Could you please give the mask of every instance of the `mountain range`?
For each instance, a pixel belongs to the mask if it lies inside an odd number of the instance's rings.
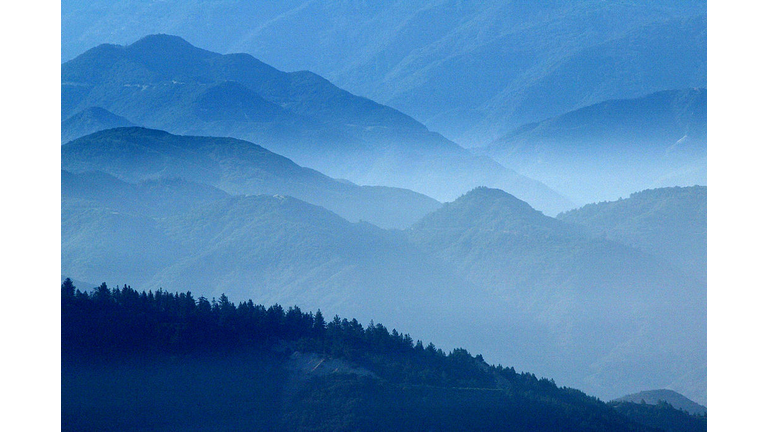
[[[127,46],[99,45],[62,65],[62,118],[69,118],[94,107],[101,108],[138,125],[188,135],[227,136],[244,139],[336,178],[343,178],[360,184],[392,186],[410,189],[444,201],[453,199],[468,189],[481,185],[500,187],[531,202],[538,208],[551,214],[574,207],[570,201],[541,183],[518,174],[487,157],[475,155],[399,111],[353,95],[311,72],[282,72],[246,54],[223,55],[197,48],[178,37],[154,34]]]
[[[547,216],[502,190],[478,188],[428,214],[407,230],[384,230],[364,222],[352,223],[326,209],[288,196],[290,181],[269,182],[282,174],[294,179],[296,192],[314,184],[315,198],[322,196],[322,185],[345,185],[349,202],[367,189],[330,179],[296,165],[253,144],[228,138],[183,137],[141,128],[119,128],[96,133],[62,145],[62,274],[84,281],[130,281],[137,288],[179,290],[194,285],[197,295],[215,296],[225,291],[235,299],[250,298],[266,304],[277,302],[322,308],[330,313],[355,313],[366,319],[384,320],[441,344],[458,345],[529,368],[595,394],[610,398],[643,387],[664,387],[696,373],[703,363],[703,287],[673,266],[643,251],[593,234],[589,227],[579,227]],[[279,182],[285,189],[258,194]],[[607,331],[595,335],[594,327],[608,324]]]
[[[664,90],[706,86],[707,54],[706,0],[640,2],[584,0],[547,2],[432,0],[420,2],[325,2],[314,0],[288,0],[266,6],[234,1],[211,2],[129,0],[124,2],[66,0],[62,2],[62,59],[70,60],[88,48],[104,42],[127,44],[149,33],[177,33],[198,46],[224,53],[247,52],[285,71],[313,70],[344,89],[406,112],[439,133],[466,146],[484,145],[527,123],[541,120],[606,100],[634,98]]]
[[[190,370],[171,372],[179,349],[206,340],[212,352],[188,359],[199,372],[207,360],[224,367],[232,360],[205,356],[227,346],[253,362],[258,379],[269,383],[261,394],[205,373],[199,376],[247,398],[272,398],[275,406],[259,402],[264,425],[301,425],[307,428],[352,429],[351,417],[365,419],[367,429],[398,424],[381,407],[395,407],[406,418],[418,419],[428,404],[458,417],[488,407],[520,430],[588,429],[698,431],[706,429],[707,371],[707,3],[701,0],[642,2],[590,0],[540,2],[439,0],[411,2],[289,0],[265,3],[128,0],[62,1],[61,130],[61,274],[88,292],[76,292],[68,279],[62,286],[62,314],[75,312],[62,336],[95,337],[94,351],[122,344],[167,342],[171,358],[150,347],[159,377],[195,373]],[[92,374],[91,355],[75,353],[67,381],[72,424],[88,420],[89,394],[110,394],[112,387],[136,393],[133,359]],[[613,402],[608,403],[494,363],[513,365]],[[459,423],[437,415],[429,427],[462,429]],[[446,354],[413,340],[469,349]],[[132,423],[111,404],[97,405],[122,422]],[[390,334],[374,320],[407,332]],[[108,328],[129,334],[109,341]],[[353,315],[370,326],[337,318]],[[362,415],[373,408],[381,421]],[[199,390],[189,377],[178,380]],[[182,405],[193,400],[174,393]]]
[[[62,170],[62,272],[76,279],[88,281],[131,280],[133,285],[145,289],[181,290],[194,286],[196,295],[214,298],[225,292],[235,300],[253,299],[264,304],[282,303],[322,309],[329,314],[343,314],[354,311],[369,319],[387,318],[398,328],[410,328],[439,343],[468,340],[471,332],[487,324],[483,318],[461,332],[445,333],[443,328],[469,321],[468,315],[477,313],[491,298],[462,280],[450,267],[418,250],[398,231],[384,230],[365,222],[351,223],[326,209],[283,195],[230,195],[214,187],[177,179],[159,179],[128,183],[102,172],[73,173]],[[467,308],[457,313],[454,301]]]

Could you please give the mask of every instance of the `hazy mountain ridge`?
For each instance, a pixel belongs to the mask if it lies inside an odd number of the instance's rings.
[[[438,256],[478,285],[486,287],[497,296],[497,306],[516,312],[506,317],[514,331],[499,337],[509,341],[499,344],[519,347],[511,354],[517,364],[527,367],[534,365],[551,376],[574,376],[569,370],[591,370],[590,376],[581,376],[579,383],[568,383],[596,394],[618,391],[616,380],[639,383],[652,377],[669,385],[706,364],[706,330],[705,324],[706,286],[662,260],[635,249],[594,235],[587,229],[545,216],[521,201],[499,190],[477,188],[425,217],[408,231],[410,240],[431,255]],[[593,332],[596,325],[602,329],[599,337]],[[698,386],[683,391],[697,394]],[[495,353],[492,346],[485,353]]]
[[[344,178],[362,184],[392,186],[411,189],[440,199],[452,199],[470,187],[489,184],[513,191],[551,214],[573,207],[569,201],[539,182],[521,176],[490,159],[476,156],[400,112],[340,89],[321,77],[309,72],[281,72],[246,54],[223,55],[196,48],[180,38],[166,35],[151,35],[127,46],[101,45],[62,65],[62,116],[93,106],[101,106],[138,124],[179,134],[237,137],[248,140],[336,178]]]
[[[62,170],[61,179],[62,201],[95,201],[108,208],[119,211],[147,215],[153,217],[162,217],[191,210],[196,207],[230,196],[223,191],[212,186],[191,182],[177,178],[161,178],[142,181],[136,184],[126,183],[111,175],[98,171],[93,171],[76,174]]]
[[[707,186],[663,188],[633,193],[627,198],[616,201],[591,204],[558,215],[558,219],[585,227],[593,233],[640,249],[660,257],[688,272],[701,281],[706,281],[707,265]]]
[[[366,220],[386,228],[408,226],[425,214],[440,206],[438,202],[426,196],[407,190],[382,187],[363,187],[330,178],[314,170],[298,166],[289,159],[271,152],[257,145],[237,139],[172,135],[166,132],[141,128],[124,128],[102,131],[79,139],[62,146],[62,168],[73,172],[103,171],[129,182],[134,183],[150,179],[169,178],[181,178],[189,181],[211,185],[231,194],[277,194],[290,195],[325,207],[353,221]]]
[[[148,33],[175,33],[203,47],[221,52],[248,52],[284,70],[313,70],[342,87],[398,109],[418,119],[432,129],[464,144],[482,145],[505,134],[521,124],[543,119],[608,99],[639,97],[659,90],[706,86],[706,1],[664,2],[583,1],[522,4],[514,1],[468,2],[437,0],[417,3],[330,3],[315,1],[286,1],[260,8],[240,2],[201,3],[181,2],[172,4],[133,0],[127,10],[102,2],[83,4],[70,0],[62,3],[62,57],[69,60],[82,51],[101,42],[129,43]],[[122,24],[126,18],[132,22],[131,27]]]
[[[707,125],[707,89],[688,89],[657,92],[640,98],[606,101],[539,122],[522,126],[476,152],[486,154],[515,170],[550,184],[582,202],[613,200],[639,190],[663,186],[706,185]]]

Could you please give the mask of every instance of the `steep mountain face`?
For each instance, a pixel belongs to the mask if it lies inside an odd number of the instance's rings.
[[[141,128],[120,128],[99,132],[76,140],[62,146],[62,168],[71,172],[103,171],[126,181],[135,183],[146,180],[164,178],[179,178],[216,187],[231,194],[274,194],[289,195],[326,207],[352,221],[365,220],[385,228],[409,226],[425,214],[439,207],[439,203],[431,198],[408,190],[384,187],[363,187],[330,178],[316,171],[298,166],[290,160],[249,142],[230,138],[180,136],[161,131]]]
[[[127,46],[101,45],[62,65],[62,118],[89,107],[100,106],[139,125],[166,130],[172,133],[235,137],[248,140],[336,178],[344,178],[362,184],[373,184],[408,188],[444,200],[453,199],[467,189],[480,185],[492,185],[512,192],[533,203],[536,207],[553,214],[572,207],[570,201],[538,182],[517,174],[487,157],[476,156],[399,111],[353,95],[310,72],[282,72],[246,54],[222,55],[194,47],[179,37],[154,34]]]
[[[482,145],[509,132],[522,124],[543,119],[609,99],[632,98],[667,89],[706,86],[706,4],[705,0],[641,2],[583,0],[541,2],[432,0],[420,2],[333,2],[289,0],[270,5],[251,5],[246,2],[157,2],[134,0],[117,4],[105,1],[83,2],[68,0],[62,2],[62,57],[69,60],[86,49],[104,41],[126,44],[146,34],[162,32],[178,34],[198,45],[222,52],[248,52],[284,70],[314,70],[344,88],[401,110],[463,145]]]
[[[478,149],[478,153],[488,155],[523,174],[543,181],[583,203],[617,199],[636,191],[661,186],[685,186],[706,184],[707,126],[707,89],[689,89],[658,92],[640,98],[606,101],[539,122],[522,126],[482,149]]]
[[[705,286],[664,261],[627,246],[591,235],[588,230],[545,216],[525,203],[499,190],[477,188],[426,217],[409,230],[410,240],[430,255],[437,256],[454,267],[469,280],[492,291],[497,299],[496,308],[490,308],[488,314],[496,313],[511,331],[501,332],[495,346],[524,368],[535,364],[547,376],[573,378],[568,384],[600,395],[621,393],[621,388],[632,389],[651,381],[672,383],[706,365]]]
[[[689,412],[690,414],[703,415],[707,414],[707,408],[674,391],[666,389],[660,389],[658,390],[649,390],[631,394],[616,399],[611,402],[629,402],[637,404],[644,403],[655,405],[663,401],[671,405],[677,409]]]
[[[660,257],[684,270],[702,282],[706,281],[707,265],[707,188],[703,186],[683,187],[648,190],[631,194],[629,198],[616,201],[592,204],[558,215],[559,220],[585,227],[592,233],[624,244],[633,246]]]
[[[126,119],[116,115],[102,108],[96,107],[91,107],[83,110],[62,121],[61,128],[61,143],[63,144],[77,138],[96,132],[107,129],[122,127],[130,127],[135,125]]]

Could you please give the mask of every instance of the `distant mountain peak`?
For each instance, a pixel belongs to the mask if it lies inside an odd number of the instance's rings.
[[[144,49],[151,48],[169,50],[177,50],[181,49],[192,50],[203,50],[194,46],[180,36],[165,34],[152,34],[141,38],[128,46],[128,48],[137,49]]]
[[[502,190],[486,187],[477,187],[458,198],[454,201],[446,204],[436,212],[427,215],[413,227],[417,230],[430,229],[430,227],[449,227],[460,230],[479,227],[483,230],[506,232],[510,230],[517,232],[520,226],[535,226],[549,230],[562,231],[562,223],[545,215],[532,207],[527,203]]]
[[[693,401],[680,393],[667,389],[652,390],[643,391],[618,398],[613,402],[620,402],[645,403],[655,405],[663,401],[673,406],[674,408],[686,411],[692,414],[705,415],[707,411],[706,407]]]
[[[459,204],[471,203],[473,204],[484,203],[499,205],[517,211],[537,213],[542,213],[536,210],[526,202],[500,189],[480,186],[473,189],[453,202]]]

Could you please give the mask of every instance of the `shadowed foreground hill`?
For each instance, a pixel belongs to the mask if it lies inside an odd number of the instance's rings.
[[[617,402],[615,401],[608,404],[628,418],[644,425],[664,431],[687,432],[707,432],[707,417],[704,415],[692,415],[686,412],[676,408],[667,402],[661,401],[657,404],[650,404],[626,402]]]
[[[102,171],[129,182],[137,182],[162,178],[179,178],[216,187],[232,194],[274,194],[289,195],[327,208],[352,221],[365,220],[385,228],[409,226],[425,214],[439,207],[439,202],[409,190],[395,188],[362,186],[330,178],[314,170],[299,166],[289,159],[271,152],[255,144],[231,138],[198,137],[173,135],[162,131],[140,128],[118,128],[98,132],[62,145],[62,169],[73,172]]]
[[[140,292],[127,287],[110,289],[104,284],[90,292],[81,292],[67,279],[62,285],[62,430],[136,431],[141,430],[350,430],[373,431],[431,430],[588,431],[649,431],[654,430],[627,419],[611,407],[577,390],[557,387],[554,382],[506,367],[493,366],[459,348],[447,353],[371,321],[366,328],[356,320],[335,318],[327,323],[321,312],[305,313],[296,307],[262,306],[249,301],[236,304],[223,295],[216,299],[194,298],[191,293]]]

